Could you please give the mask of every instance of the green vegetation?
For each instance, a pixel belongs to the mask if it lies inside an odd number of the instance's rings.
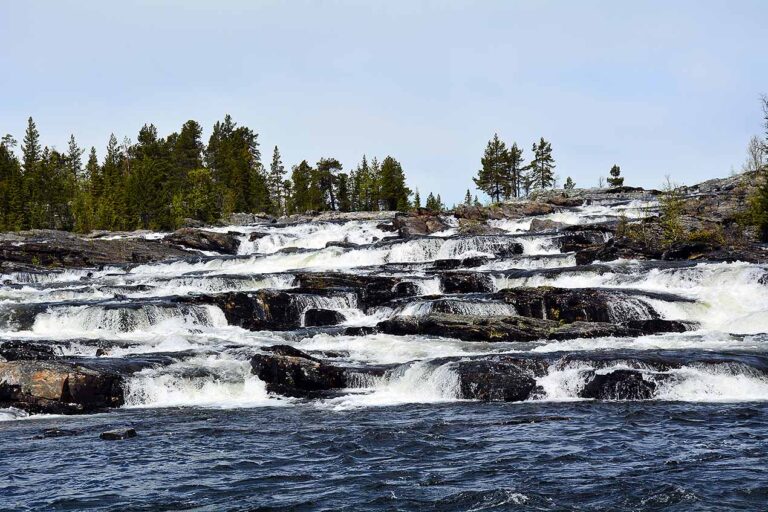
[[[507,200],[513,197],[521,197],[528,194],[531,189],[553,188],[556,179],[554,173],[555,164],[552,155],[552,148],[550,143],[541,138],[539,142],[533,144],[532,150],[534,157],[528,166],[523,165],[524,160],[522,151],[515,142],[509,148],[495,133],[493,137],[488,143],[481,161],[481,168],[473,179],[478,189],[490,196],[493,202],[499,202],[503,199]]]
[[[110,136],[103,161],[99,162],[95,148],[91,148],[84,166],[82,150],[71,135],[66,152],[42,146],[38,129],[31,117],[20,149],[21,159],[15,154],[16,140],[8,134],[0,142],[0,231],[45,228],[86,232],[91,230],[174,229],[188,219],[211,222],[234,212],[280,215],[316,210],[360,211],[389,209],[406,210],[411,209],[410,196],[401,164],[389,155],[380,163],[374,158],[369,165],[365,155],[357,168],[346,175],[340,162],[333,158],[322,158],[313,168],[306,160],[293,167],[289,181],[278,147],[274,148],[269,169],[262,165],[257,134],[249,128],[237,125],[228,114],[223,121],[216,122],[206,146],[202,141],[202,127],[195,121],[185,122],[180,131],[161,138],[152,124],[142,126],[135,143],[126,137],[121,144],[114,135]]]
[[[743,219],[745,224],[755,227],[758,231],[758,235],[762,241],[768,242],[768,164],[765,157],[768,153],[768,97],[764,96],[762,100],[763,113],[764,117],[765,136],[761,144],[751,143],[749,149],[749,156],[748,165],[752,166],[745,170],[752,171],[754,189],[748,199],[748,205]]]
[[[608,184],[612,187],[619,187],[623,186],[624,182],[624,177],[620,176],[621,171],[619,166],[614,164],[610,171],[610,176],[607,180]]]

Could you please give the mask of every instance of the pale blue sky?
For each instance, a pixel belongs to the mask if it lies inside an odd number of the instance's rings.
[[[163,135],[178,129],[187,118],[204,125],[206,141],[212,123],[226,113],[259,132],[265,161],[277,143],[287,165],[333,155],[351,169],[362,155],[393,155],[402,162],[412,187],[441,193],[446,202],[460,201],[478,167],[483,148],[494,132],[523,146],[529,159],[531,142],[543,136],[552,142],[560,177],[572,176],[578,185],[595,185],[614,163],[620,164],[630,185],[659,186],[667,173],[684,184],[725,175],[742,164],[749,136],[762,132],[758,96],[768,92],[768,1],[440,1],[315,1],[8,1],[0,2],[0,131],[22,138],[27,116],[35,117],[44,143],[63,149],[71,132],[83,146],[95,145],[101,158],[109,133],[135,138],[143,122],[154,122]]]

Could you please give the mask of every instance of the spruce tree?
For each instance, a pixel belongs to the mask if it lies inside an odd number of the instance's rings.
[[[285,198],[283,194],[283,187],[285,172],[285,168],[281,160],[281,156],[278,148],[276,145],[274,149],[267,182],[270,195],[272,199],[273,215],[280,215],[285,213]]]
[[[538,143],[534,143],[532,149],[534,156],[528,168],[529,169],[528,182],[523,185],[527,189],[541,189],[553,187],[555,181],[554,170],[555,166],[550,142],[545,141],[542,137]]]
[[[84,151],[78,147],[74,135],[70,135],[67,154],[68,166],[69,170],[73,177],[78,178],[82,178],[82,160],[81,158]]]
[[[29,116],[28,123],[22,147],[23,163],[23,171],[26,173],[33,173],[36,165],[40,162],[42,151],[40,141],[40,136],[33,119]]]
[[[502,196],[508,188],[510,181],[509,158],[505,143],[499,139],[498,135],[494,134],[493,138],[488,142],[485,150],[484,155],[481,159],[481,168],[478,172],[477,177],[473,178],[477,188],[483,191],[491,197],[494,202],[500,202]]]
[[[467,189],[464,200],[464,205],[466,205],[468,206],[472,204],[472,197],[469,189]]]
[[[523,150],[514,142],[508,151],[508,181],[505,186],[504,191],[504,195],[506,199],[513,197],[520,197],[522,190],[522,186],[523,174],[525,170],[523,154]]]
[[[405,183],[405,177],[401,166],[399,162],[390,156],[387,156],[382,162],[380,170],[379,187],[380,200],[384,208],[391,211],[395,210],[404,211],[409,208],[409,197],[411,193]]]
[[[314,171],[307,161],[303,160],[300,164],[293,166],[291,177],[292,188],[291,213],[303,213],[312,209],[310,188]]]
[[[575,188],[575,183],[569,175],[566,180],[564,184],[564,189],[567,190],[571,190]]]
[[[619,166],[614,164],[610,171],[610,176],[607,180],[608,184],[612,187],[619,187],[623,186],[624,178],[620,176],[621,171]]]
[[[421,208],[421,201],[418,189],[416,189],[414,199],[413,205],[414,209],[418,209]]]

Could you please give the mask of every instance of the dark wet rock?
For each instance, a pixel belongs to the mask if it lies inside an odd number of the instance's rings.
[[[301,273],[295,274],[299,287],[316,290],[340,290],[355,291],[362,307],[369,307],[381,305],[393,299],[421,295],[420,289],[416,283],[402,278],[387,276],[348,274],[337,272],[320,272],[316,273]]]
[[[343,332],[344,335],[353,336],[364,336],[378,333],[378,329],[374,326],[352,326],[346,328]]]
[[[210,251],[232,255],[236,254],[240,244],[240,240],[236,235],[189,228],[182,228],[167,236],[163,239],[169,243],[187,248],[205,251]]]
[[[443,221],[439,215],[431,211],[425,209],[421,209],[416,212],[407,214],[400,214],[394,218],[393,225],[398,231],[399,236],[404,237],[419,235],[429,235],[449,228],[449,226]]]
[[[492,358],[476,360],[460,361],[452,364],[451,369],[458,375],[461,398],[485,401],[493,401],[516,402],[529,399],[536,388],[536,377],[540,377],[546,374],[547,361],[530,359],[516,358],[505,356],[498,356]]]
[[[627,321],[635,319],[651,319],[659,317],[658,313],[647,303],[636,297],[639,293],[632,293],[622,290],[591,288],[571,289],[547,287],[522,287],[501,290],[492,296],[514,306],[519,315],[528,317],[549,319],[568,323],[580,321],[587,322],[600,322]],[[622,303],[632,305],[630,307],[619,309]],[[677,299],[677,296],[665,296],[665,298]],[[623,312],[622,318],[613,318]],[[644,316],[632,318],[632,314]]]
[[[29,340],[5,340],[0,342],[0,360],[12,361],[23,360],[49,360],[57,358],[61,355],[61,349],[51,344],[39,343]]]
[[[604,243],[605,239],[605,235],[602,231],[588,230],[579,232],[565,233],[553,239],[562,252],[575,252],[595,246],[595,245]]]
[[[620,369],[605,373],[599,373],[591,372],[590,379],[579,394],[580,397],[604,400],[648,400],[653,398],[656,387],[656,383],[644,379],[642,372],[635,370]]]
[[[200,304],[210,304],[215,305],[222,309],[229,324],[255,331],[262,330],[271,330],[280,331],[300,328],[304,312],[310,309],[322,308],[322,300],[326,297],[347,297],[350,292],[341,290],[297,289],[284,291],[280,290],[263,289],[251,292],[234,292],[212,295],[202,295],[176,300]]]
[[[100,435],[100,439],[105,440],[123,440],[136,437],[137,433],[135,429],[131,428],[121,428],[119,429],[115,429],[103,432]]]
[[[477,293],[492,292],[494,289],[494,284],[490,275],[478,272],[446,272],[440,274],[441,287],[444,293],[451,294]]]
[[[395,297],[407,297],[416,296],[421,294],[421,289],[417,283],[412,281],[401,281],[394,285],[392,291]]]
[[[252,242],[271,235],[269,234],[271,233],[262,232],[251,232],[248,239]]]
[[[549,219],[545,219],[533,218],[528,231],[531,232],[541,232],[554,231],[566,226],[566,224]]]
[[[664,333],[674,332],[679,333],[694,330],[699,326],[692,322],[688,322],[655,318],[657,319],[631,320],[623,324],[630,328],[638,330],[645,334]]]
[[[344,315],[338,311],[325,309],[317,309],[313,308],[306,311],[304,315],[304,324],[306,327],[319,326],[330,326],[337,325],[345,321],[346,319]]]
[[[563,325],[557,321],[517,316],[495,316],[479,317],[457,314],[433,313],[424,317],[408,316],[397,316],[379,323],[377,327],[380,332],[398,335],[428,335],[454,338],[466,341],[504,342],[509,341],[532,341],[550,339],[570,339],[582,337],[621,336],[640,335],[639,331],[618,325],[601,322],[578,322]]]
[[[325,363],[299,350],[289,346],[275,346],[270,349],[270,353],[255,355],[251,360],[252,373],[266,383],[266,387],[269,392],[292,397],[310,397],[315,396],[324,391],[346,387],[346,377],[343,369]]]
[[[124,401],[122,378],[118,372],[107,369],[96,369],[72,363],[44,361],[12,361],[0,363],[0,407],[15,407],[33,413],[70,414],[93,412],[122,405]]]
[[[352,249],[360,247],[360,245],[355,243],[344,241],[328,241],[325,246],[326,248],[333,247],[338,247],[348,249]]]
[[[474,256],[461,259],[440,259],[433,262],[433,268],[437,270],[449,270],[461,268],[472,268],[484,265],[492,259],[486,256]],[[520,248],[522,253],[522,245]]]
[[[0,235],[0,261],[19,263],[36,267],[90,267],[108,264],[137,263],[148,263],[188,257],[191,253],[162,241],[139,238],[105,239],[81,237],[71,233],[49,230],[34,230],[15,234],[12,239],[7,235]]]
[[[227,218],[221,219],[220,224],[225,226],[230,225],[242,226],[249,225],[253,225],[272,224],[276,222],[276,220],[273,216],[263,213],[232,213]]]

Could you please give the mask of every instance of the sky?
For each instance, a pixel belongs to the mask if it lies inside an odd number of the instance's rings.
[[[349,171],[363,156],[393,156],[401,162],[412,188],[418,188],[423,199],[431,190],[449,204],[461,201],[479,166],[485,143],[496,133],[508,143],[517,142],[530,160],[532,143],[543,137],[551,142],[561,183],[570,175],[578,186],[595,186],[614,164],[620,165],[628,185],[659,187],[669,175],[674,182],[691,184],[740,169],[750,136],[762,133],[759,97],[768,91],[768,3],[764,1],[412,1],[240,1],[230,0],[102,1],[33,0],[0,2],[0,131],[22,139],[28,116],[35,118],[43,143],[64,150],[71,133],[83,147],[95,146],[101,158],[111,132],[134,139],[143,123],[154,123],[162,136],[178,130],[188,118],[203,124],[206,141],[213,123],[229,112],[236,122],[258,131],[264,162],[278,144],[286,166],[327,157],[337,157]]]

